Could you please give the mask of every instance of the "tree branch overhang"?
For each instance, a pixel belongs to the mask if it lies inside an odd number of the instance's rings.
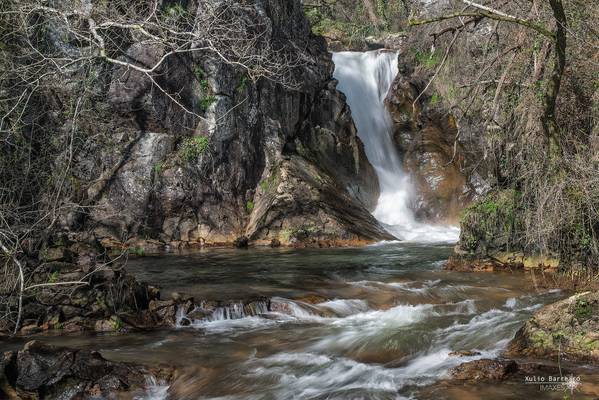
[[[481,11],[471,12],[465,11],[448,14],[426,19],[409,19],[409,26],[419,26],[456,18],[464,17],[479,18],[487,18],[500,21],[518,24],[533,30],[542,35],[554,41],[557,39],[555,33],[547,29],[542,25],[528,20],[519,18],[502,13],[500,14],[484,10],[479,10]]]

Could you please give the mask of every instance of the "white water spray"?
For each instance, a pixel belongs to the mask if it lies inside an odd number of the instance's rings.
[[[359,136],[364,143],[366,155],[376,171],[380,186],[380,196],[373,215],[386,226],[388,231],[401,240],[423,242],[454,242],[458,240],[459,228],[455,227],[424,224],[416,221],[410,207],[415,192],[409,176],[404,172],[401,161],[392,137],[393,123],[384,102],[392,83],[398,72],[397,53],[383,50],[365,52],[346,52],[332,53],[335,66],[334,77],[339,81],[338,89],[346,95]]]

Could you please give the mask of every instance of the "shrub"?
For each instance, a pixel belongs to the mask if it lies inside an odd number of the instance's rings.
[[[437,52],[428,53],[424,53],[420,51],[416,51],[415,58],[418,64],[425,68],[430,69],[434,68],[439,64],[441,60]]]
[[[211,95],[209,95],[200,100],[200,107],[203,112],[207,111],[208,108],[217,100],[215,96]]]
[[[193,136],[185,139],[181,145],[180,150],[180,154],[181,158],[189,162],[193,161],[203,155],[208,147],[209,143],[209,138],[206,136]]]
[[[582,299],[577,299],[575,304],[575,308],[574,312],[577,320],[581,323],[591,318],[593,314],[593,309],[592,305],[589,301]]]

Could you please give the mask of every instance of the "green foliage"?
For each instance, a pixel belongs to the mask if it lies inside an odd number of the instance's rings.
[[[58,280],[58,273],[59,272],[55,271],[51,273],[48,282],[51,283],[56,283]]]
[[[242,92],[246,89],[249,79],[247,75],[243,75],[237,87],[237,90],[238,92]]]
[[[308,8],[305,12],[307,18],[312,28],[312,32],[316,35],[328,37],[339,37],[342,41],[351,43],[353,41],[359,38],[364,38],[377,33],[377,28],[371,24],[341,21],[322,13],[320,9],[316,8]]]
[[[424,53],[420,51],[416,51],[415,55],[415,59],[418,64],[423,67],[427,69],[432,69],[439,65],[441,61],[440,55],[436,52]]]
[[[575,316],[579,323],[583,323],[585,321],[589,319],[593,316],[593,308],[591,303],[586,300],[580,298],[576,300],[574,312]]]
[[[195,66],[194,70],[194,74],[198,80],[199,81],[201,81],[205,79],[207,75],[205,71],[199,66]]]
[[[259,187],[265,192],[269,192],[275,190],[279,182],[278,175],[275,170],[275,172],[274,171],[269,178],[263,180],[259,183]]]
[[[430,101],[430,105],[433,106],[434,106],[440,102],[440,95],[437,93],[435,93],[431,96]]]
[[[200,87],[204,93],[207,93],[209,90],[209,83],[207,79],[204,79],[200,80]]]
[[[181,158],[188,162],[191,162],[195,160],[205,153],[208,147],[209,143],[209,138],[206,136],[193,136],[185,139],[182,143],[179,152]]]
[[[180,4],[174,4],[167,6],[164,10],[164,14],[168,17],[170,18],[177,19],[185,15],[187,12],[184,7]]]
[[[517,227],[520,222],[518,218],[518,207],[521,196],[519,192],[512,190],[504,190],[490,193],[485,197],[466,208],[462,214],[461,223],[462,230],[461,239],[462,247],[474,253],[481,245],[484,249],[492,243],[504,247],[509,247],[513,232]]]
[[[156,174],[160,174],[162,172],[163,168],[163,163],[159,162],[154,165],[153,169]]]
[[[249,199],[246,203],[246,209],[248,213],[251,213],[253,211],[254,207],[254,202],[250,200]]]
[[[134,247],[129,249],[129,253],[137,256],[141,257],[145,256],[145,249],[141,247]]]
[[[211,95],[210,95],[200,100],[200,107],[203,112],[207,111],[208,108],[217,100],[215,96]]]
[[[121,319],[117,317],[111,319],[112,327],[114,331],[120,331],[123,327],[123,323]]]

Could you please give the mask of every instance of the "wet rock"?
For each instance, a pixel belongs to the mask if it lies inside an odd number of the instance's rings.
[[[211,316],[213,312],[213,310],[209,310],[204,308],[195,308],[187,314],[187,318],[191,320],[202,320],[207,318]]]
[[[480,355],[481,353],[477,351],[455,351],[449,353],[449,356],[456,357],[471,357]]]
[[[402,156],[405,170],[410,173],[417,193],[414,206],[416,216],[421,219],[436,222],[457,222],[461,210],[473,199],[475,192],[473,177],[469,175],[464,167],[468,161],[460,143],[456,140],[458,131],[455,119],[428,94],[420,95],[428,81],[427,72],[412,67],[418,63],[410,61],[408,54],[402,54],[399,63],[399,73],[395,80],[385,101],[394,123],[394,141]]]
[[[20,333],[24,335],[30,335],[41,332],[42,331],[42,327],[41,327],[36,324],[27,324],[29,325],[25,325],[21,328]]]
[[[562,359],[580,362],[587,362],[599,364],[599,292],[586,292],[574,295],[568,298],[545,306],[535,313],[518,332],[510,344],[507,353],[511,356],[529,355],[546,358],[556,358],[559,354]]]
[[[95,329],[95,325],[91,326],[92,322],[79,316],[77,316],[66,321],[62,323],[62,329],[65,333],[69,333],[80,332]]]
[[[151,313],[157,317],[161,324],[165,324],[170,326],[174,326],[176,322],[176,317],[177,307],[175,302],[171,301],[164,301],[154,300],[150,302],[148,309]]]
[[[72,399],[89,398],[96,396],[106,397],[121,392],[130,392],[143,389],[148,375],[152,373],[169,374],[173,372],[166,368],[159,371],[152,371],[137,365],[113,362],[104,359],[99,353],[85,350],[77,350],[46,345],[38,341],[31,341],[26,344],[22,350],[5,353],[0,361],[0,398],[23,398]],[[14,397],[16,392],[21,397]]]
[[[109,319],[96,321],[94,328],[95,332],[113,332],[120,331],[123,326],[122,322],[119,317],[114,316]]]
[[[52,247],[44,249],[42,256],[45,261],[52,262],[60,262],[58,261],[67,262],[72,259],[72,254],[66,247],[62,246],[60,247]]]
[[[249,244],[249,240],[247,236],[242,236],[235,239],[234,244],[235,247],[240,248],[247,248]]]
[[[180,293],[176,292],[172,292],[171,295],[171,299],[176,302],[178,302],[182,300],[182,297]]]
[[[482,359],[465,363],[452,368],[449,372],[452,378],[458,380],[472,381],[489,380],[503,380],[514,374],[518,371],[518,364],[512,360],[500,360]]]
[[[524,270],[524,266],[521,262],[514,260],[505,260],[503,261],[490,255],[483,256],[466,254],[455,254],[450,256],[444,268],[451,271],[466,272],[485,272],[520,271]],[[460,252],[459,248],[456,252]]]
[[[295,298],[295,300],[303,302],[310,304],[316,304],[324,302],[330,299],[328,299],[322,296],[314,294],[309,294],[311,295],[307,295],[297,298]]]

